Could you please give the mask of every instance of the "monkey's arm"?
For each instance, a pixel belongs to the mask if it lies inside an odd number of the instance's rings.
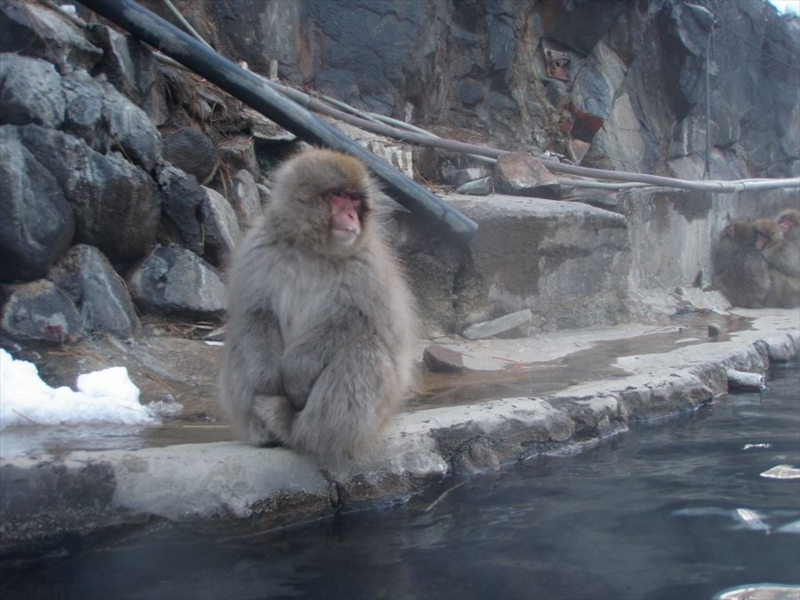
[[[770,266],[788,276],[796,276],[800,275],[800,246],[791,244],[781,240],[779,243],[772,244],[764,248],[762,254],[766,259]]]
[[[280,358],[283,347],[277,319],[272,311],[263,307],[255,310],[238,312],[232,316],[227,325],[225,346],[220,373],[221,402],[231,416],[236,419],[246,418],[251,411],[255,395],[283,395],[280,372]]]
[[[369,330],[369,324],[363,312],[355,305],[340,308],[302,340],[285,349],[281,362],[280,374],[284,392],[296,410],[301,410],[305,407],[309,394],[319,376],[332,359],[335,354],[359,335]]]

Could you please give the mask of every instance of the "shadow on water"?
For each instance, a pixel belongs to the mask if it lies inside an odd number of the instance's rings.
[[[785,587],[777,598],[796,598],[798,591],[785,588],[800,585],[800,479],[771,479],[763,474],[778,465],[800,466],[800,370],[771,371],[766,394],[734,394],[694,413],[682,415],[658,426],[642,424],[585,454],[568,457],[540,456],[497,472],[465,480],[448,479],[405,504],[266,531],[251,523],[246,526],[215,523],[193,526],[161,526],[35,564],[0,568],[0,597],[8,600],[56,598],[90,600],[98,598],[165,600],[319,598],[421,599],[434,598],[486,599],[677,600],[710,599],[728,587],[770,583]]]

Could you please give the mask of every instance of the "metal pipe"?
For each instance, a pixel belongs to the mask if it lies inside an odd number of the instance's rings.
[[[258,76],[238,66],[171,24],[131,0],[79,0],[83,5],[109,20],[211,82],[292,133],[311,143],[329,147],[352,155],[364,162],[386,186],[400,204],[423,218],[442,222],[448,231],[467,241],[478,230],[476,223],[406,176],[316,116],[270,87]]]

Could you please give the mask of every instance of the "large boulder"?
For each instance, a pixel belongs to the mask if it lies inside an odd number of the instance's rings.
[[[59,127],[65,119],[65,100],[62,91],[61,77],[52,64],[43,60],[12,54],[0,54],[0,123],[22,125],[33,123],[55,128]]]
[[[84,330],[88,332],[108,332],[122,338],[130,337],[140,332],[140,323],[133,303],[124,281],[116,272],[105,256],[96,247],[80,244],[73,247],[59,259],[47,275],[47,279],[55,284],[70,297],[80,312]]]
[[[71,244],[75,231],[75,219],[72,210],[54,176],[22,144],[16,127],[3,125],[0,129],[0,212],[3,216],[0,220],[0,282],[29,281],[43,277],[52,264]]]
[[[0,285],[0,329],[11,338],[22,341],[40,341],[57,343],[76,342],[84,336],[81,317],[75,305],[66,293],[50,281],[41,279],[29,283]]]
[[[147,253],[154,243],[160,216],[160,201],[155,183],[150,176],[117,153],[103,155],[91,149],[81,140],[67,134],[33,125],[18,128],[18,133],[25,146],[54,176],[74,212],[77,226],[76,241],[99,247],[111,260],[125,260],[138,258]]]
[[[448,195],[446,201],[479,224],[479,229],[467,248],[459,250],[444,242],[431,239],[426,244],[439,244],[443,249],[427,257],[427,264],[411,257],[406,262],[415,291],[424,307],[438,297],[436,319],[448,329],[458,329],[505,314],[531,309],[531,331],[583,327],[624,321],[626,314],[631,250],[626,219],[621,215],[581,203],[498,195],[478,199],[467,196]],[[416,227],[412,222],[409,235],[416,236]]]
[[[223,316],[226,304],[225,297],[225,288],[218,271],[191,251],[181,247],[159,245],[149,255],[134,266],[127,275],[126,279],[133,298],[138,307],[145,313],[205,319],[218,320]]]

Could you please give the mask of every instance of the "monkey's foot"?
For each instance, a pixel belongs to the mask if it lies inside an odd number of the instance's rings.
[[[260,445],[286,445],[296,412],[287,398],[280,396],[260,396],[254,398],[252,410],[253,417],[250,421],[250,434],[251,442]]]

